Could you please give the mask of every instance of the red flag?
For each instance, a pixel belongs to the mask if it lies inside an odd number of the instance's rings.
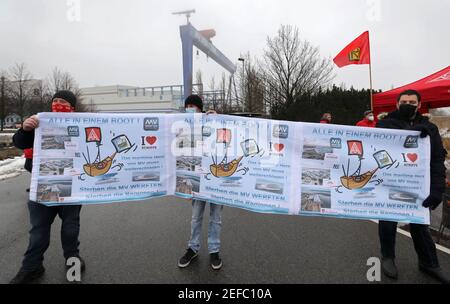
[[[341,68],[348,65],[357,64],[371,64],[370,55],[370,50],[369,33],[370,32],[366,31],[352,42],[339,53],[333,60],[336,65]]]

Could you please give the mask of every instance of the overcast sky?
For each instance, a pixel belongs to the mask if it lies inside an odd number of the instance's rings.
[[[255,56],[261,56],[266,43],[266,37],[275,35],[281,23],[298,26],[302,38],[319,47],[322,56],[332,58],[344,47],[365,30],[369,30],[371,35],[374,87],[385,90],[417,80],[450,65],[450,27],[448,21],[450,0],[316,0],[312,1],[296,0],[208,0],[168,0],[160,1],[146,0],[0,0],[0,70],[5,70],[17,63],[25,62],[35,78],[47,77],[54,66],[70,72],[82,87],[122,84],[126,85],[147,86],[182,84],[181,40],[179,34],[179,26],[185,23],[185,17],[172,15],[173,11],[196,8],[196,12],[191,18],[191,22],[198,30],[214,28],[217,34],[212,41],[230,60],[237,62],[239,55],[248,52]],[[351,66],[340,69],[335,68],[335,83],[360,88],[369,86],[368,66]],[[209,84],[210,77],[214,75],[217,82],[224,70],[203,54],[194,56],[194,71],[202,69],[205,84]]]

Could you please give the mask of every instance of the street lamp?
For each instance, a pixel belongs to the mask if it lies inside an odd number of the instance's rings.
[[[245,71],[245,59],[241,57],[237,59],[239,60],[237,61],[241,61],[242,63],[243,68],[242,69],[242,83],[244,83]],[[242,112],[245,112],[245,98],[242,98]]]

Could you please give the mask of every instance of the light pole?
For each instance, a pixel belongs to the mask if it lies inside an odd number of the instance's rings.
[[[244,84],[245,72],[245,59],[241,57],[237,59],[237,60],[242,62],[243,69],[242,67],[242,76],[241,83]],[[245,97],[243,97],[242,100],[242,112],[245,112]],[[242,85],[243,91],[245,91],[245,87],[246,86]]]

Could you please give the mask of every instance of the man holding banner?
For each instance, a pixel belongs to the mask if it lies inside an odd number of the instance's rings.
[[[84,262],[79,256],[79,243],[80,217],[81,205],[63,206],[57,206],[49,207],[30,200],[28,204],[31,225],[29,245],[24,257],[21,268],[10,284],[22,284],[29,283],[37,279],[43,275],[46,269],[43,266],[44,254],[50,243],[50,239],[51,225],[58,214],[62,221],[61,232],[61,241],[64,252],[64,256],[67,261],[70,258],[75,257],[80,260],[81,271],[85,269]],[[13,138],[14,145],[20,149],[28,149],[33,147],[35,134],[35,129],[40,125],[37,116],[32,116],[24,121],[22,128],[17,131]],[[74,112],[77,100],[75,95],[69,91],[59,91],[52,97],[52,112]],[[56,193],[60,189],[54,189]]]
[[[418,112],[421,106],[421,96],[417,91],[411,90],[407,90],[399,95],[397,103],[397,111],[391,113],[377,124],[377,128],[416,130],[421,132],[421,137],[430,136],[431,150],[430,177],[431,176],[430,194],[428,198],[424,200],[423,205],[425,208],[436,209],[442,201],[442,197],[445,190],[445,168],[444,164],[446,151],[443,147],[442,140],[439,133],[438,128]],[[450,276],[444,273],[440,267],[436,251],[436,247],[427,225],[414,224],[410,224],[410,231],[419,260],[419,269],[423,272],[446,284],[450,284]],[[379,221],[379,235],[383,260],[382,261],[382,268],[385,275],[396,280],[398,276],[398,271],[395,262],[395,242],[397,222]]]
[[[200,248],[200,239],[202,226],[203,216],[205,210],[206,202],[201,200],[193,199],[192,202],[193,209],[192,210],[191,235],[186,253],[178,260],[178,267],[183,268],[187,267],[190,263],[193,260],[198,256],[198,252]],[[210,214],[208,230],[208,249],[210,256],[211,267],[215,270],[219,270],[222,266],[222,261],[219,255],[220,247],[220,238],[222,222],[221,221],[221,214],[224,206],[210,203]],[[185,103],[186,112],[191,113],[203,113],[203,102],[200,96],[196,95],[192,95],[186,98]],[[216,114],[216,112],[211,110],[205,114]]]

